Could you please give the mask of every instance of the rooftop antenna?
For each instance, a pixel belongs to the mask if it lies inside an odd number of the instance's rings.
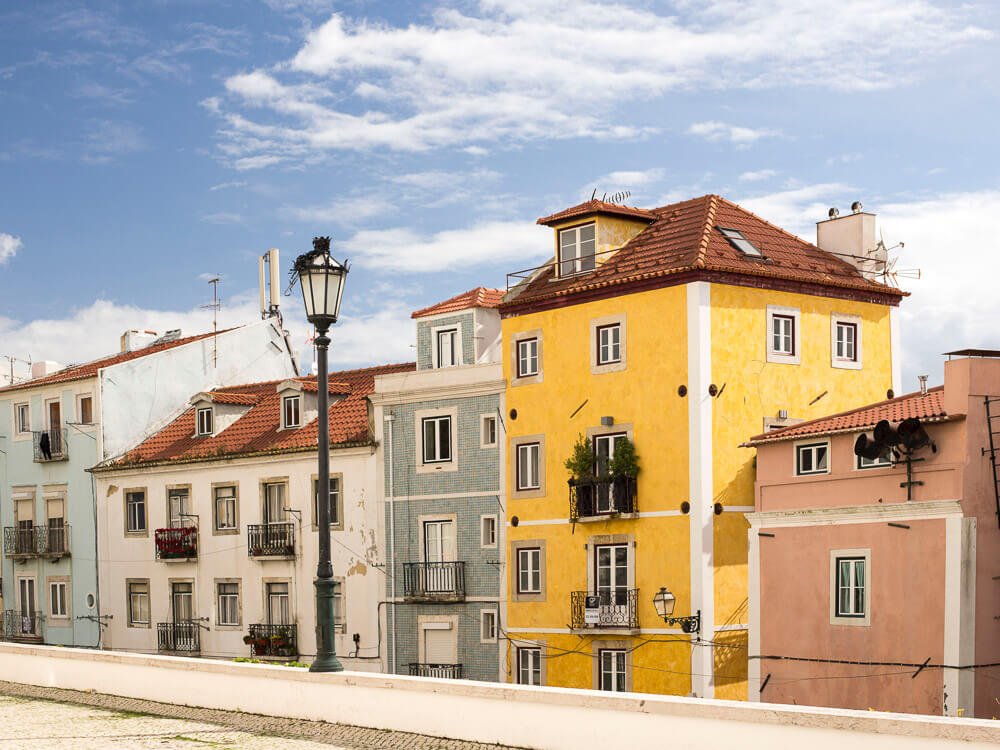
[[[212,286],[213,292],[213,302],[201,306],[202,309],[211,309],[213,312],[213,351],[212,355],[213,367],[217,367],[217,351],[218,313],[221,307],[221,303],[218,297],[218,286],[222,276],[216,275],[206,281]]]
[[[8,360],[9,370],[9,374],[8,385],[13,385],[17,382],[22,382],[29,379],[18,376],[16,376],[14,372],[15,364],[19,363],[27,365],[30,373],[30,370],[32,363],[30,356],[27,360],[18,358],[11,355],[0,355],[0,358]]]
[[[280,272],[279,249],[271,248],[259,258],[259,305],[262,319],[275,318],[281,323],[281,317],[279,309],[279,299],[281,295]]]

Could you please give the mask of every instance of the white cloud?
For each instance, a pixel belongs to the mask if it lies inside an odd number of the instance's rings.
[[[228,181],[226,182],[220,183],[209,187],[209,191],[215,191],[234,188],[246,187],[249,184],[245,181]]]
[[[971,7],[943,8],[933,0],[845,0],[826,10],[810,0],[746,3],[718,0],[678,2],[669,12],[657,13],[649,3],[550,0],[481,0],[474,4],[431,8],[428,22],[397,26],[335,14],[310,32],[293,58],[272,68],[253,70],[230,77],[216,112],[223,120],[222,132],[230,161],[266,156],[284,160],[329,150],[385,148],[408,151],[457,146],[471,153],[489,143],[561,138],[633,139],[656,129],[633,121],[629,104],[681,91],[710,87],[719,90],[798,86],[859,90],[898,86],[921,72],[913,59],[927,63],[960,46],[990,38],[989,32],[972,24],[976,17]],[[724,136],[744,144],[770,133],[728,125]]]
[[[751,182],[767,180],[777,175],[776,171],[772,169],[762,169],[760,170],[743,172],[738,178],[740,181]]]
[[[815,242],[815,222],[827,219],[829,207],[849,205],[852,199],[848,197],[853,188],[843,183],[823,183],[814,185],[800,186],[769,194],[737,200],[742,206],[780,227],[797,234],[810,242]]]
[[[488,264],[543,262],[546,256],[551,253],[549,230],[535,226],[533,222],[524,221],[504,222],[495,221],[482,223],[463,229],[441,231],[427,235],[405,228],[360,231],[339,245],[350,253],[353,260],[361,265],[376,269],[410,272],[440,272],[444,270],[455,270]]]
[[[0,264],[6,263],[23,245],[21,238],[7,233],[0,232]]]
[[[242,224],[245,220],[241,214],[233,212],[217,212],[202,216],[201,221],[212,224]]]
[[[332,223],[341,226],[355,226],[364,220],[383,215],[391,211],[394,206],[382,196],[368,195],[336,199],[324,205],[304,206],[300,207],[292,206],[283,206],[282,213],[297,221]]]
[[[115,160],[120,157],[141,151],[146,148],[146,143],[138,126],[131,123],[106,120],[96,120],[91,123],[84,146],[83,161],[93,164],[104,164]]]
[[[780,136],[780,131],[762,128],[758,129],[734,125],[719,121],[705,121],[694,123],[688,128],[687,133],[704,139],[711,142],[728,141],[738,146],[745,147],[762,138]]]

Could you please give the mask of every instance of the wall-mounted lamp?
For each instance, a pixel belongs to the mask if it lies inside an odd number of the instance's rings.
[[[653,598],[653,604],[659,616],[669,625],[680,625],[684,633],[700,633],[700,609],[694,615],[682,617],[672,617],[677,598],[665,587],[661,587]]]

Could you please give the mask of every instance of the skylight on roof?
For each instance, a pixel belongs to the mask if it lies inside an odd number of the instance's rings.
[[[739,250],[745,255],[755,257],[764,257],[762,252],[738,230],[720,227],[718,227],[719,230],[735,248]]]

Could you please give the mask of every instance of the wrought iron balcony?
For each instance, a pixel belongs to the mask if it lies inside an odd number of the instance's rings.
[[[56,429],[54,430],[33,431],[33,456],[35,462],[41,462],[60,461],[68,459],[67,429]]]
[[[198,623],[193,621],[180,621],[174,622],[157,623],[157,651],[162,651],[186,653],[200,653],[200,627]]]
[[[184,559],[194,559],[198,558],[197,539],[197,527],[184,527],[182,528],[163,528],[155,530],[154,537],[156,552],[156,559],[161,560]]]
[[[250,624],[249,629],[249,634],[243,639],[251,648],[252,657],[274,657],[293,658],[298,657],[297,628],[295,624],[282,625],[264,624]]]
[[[250,557],[295,557],[295,549],[294,524],[290,522],[278,523],[248,526],[248,551]]]
[[[569,480],[570,520],[575,522],[583,518],[623,514],[638,513],[637,496],[637,480],[633,477],[615,478],[596,478],[592,480]]]
[[[412,662],[408,664],[410,676],[442,678],[451,679],[462,679],[462,664],[445,664],[423,663]]]
[[[70,554],[70,526],[66,524],[59,524],[51,523],[46,525],[9,527],[4,528],[4,540],[3,547],[5,555],[12,559],[25,559],[35,557],[47,557],[58,558]]]
[[[428,562],[404,563],[404,597],[413,601],[465,601],[464,561],[451,561],[449,562]]]
[[[42,638],[41,626],[43,617],[41,612],[17,610],[4,610],[3,616],[4,634],[7,640],[18,641],[41,642]]]
[[[571,592],[571,612],[570,627],[575,630],[598,629],[635,629],[639,627],[637,608],[638,589],[616,589],[596,592],[579,591]]]

